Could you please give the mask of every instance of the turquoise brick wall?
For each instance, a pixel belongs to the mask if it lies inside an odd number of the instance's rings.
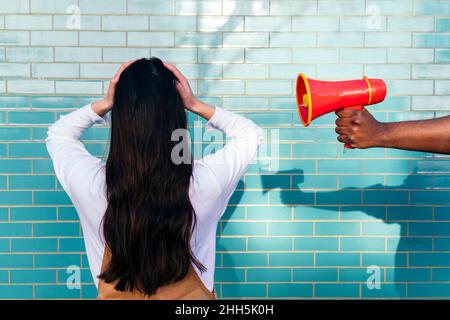
[[[297,117],[293,87],[298,72],[322,79],[360,78],[364,75],[387,79],[390,96],[381,104],[370,108],[378,120],[387,121],[431,118],[448,114],[450,110],[450,1],[412,0],[201,0],[3,0],[0,6],[0,298],[92,298],[96,295],[85,254],[81,231],[75,210],[55,177],[43,140],[48,126],[62,114],[69,112],[102,95],[106,88],[108,79],[123,61],[136,57],[153,55],[176,63],[189,78],[196,92],[209,102],[246,115],[265,128],[273,139],[279,138],[278,150],[272,148],[249,168],[219,225],[217,244],[216,287],[220,298],[450,298],[450,158],[423,153],[381,149],[343,151],[334,134],[334,115],[324,116],[305,129]],[[82,137],[90,151],[100,157],[107,155],[108,128],[93,127]],[[379,273],[380,285],[374,288],[366,284],[372,272]],[[81,288],[72,279],[78,269]]]

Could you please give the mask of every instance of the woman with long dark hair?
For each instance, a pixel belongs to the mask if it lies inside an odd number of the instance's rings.
[[[90,268],[101,298],[136,299],[215,299],[214,277],[216,234],[217,225],[238,182],[256,153],[262,137],[262,130],[249,120],[226,110],[203,103],[194,96],[187,80],[174,65],[167,64],[156,58],[144,58],[124,64],[110,82],[109,90],[105,98],[62,116],[49,128],[46,143],[57,177],[79,214]],[[187,131],[186,109],[206,119],[207,125],[224,132],[228,141],[222,149],[199,160],[193,160],[186,141],[188,134],[174,134]],[[106,163],[88,152],[80,139],[83,132],[95,123],[106,125],[111,122],[110,148]],[[105,114],[111,110],[111,120]]]

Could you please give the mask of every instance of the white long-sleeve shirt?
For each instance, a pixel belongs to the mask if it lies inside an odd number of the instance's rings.
[[[221,108],[216,107],[214,114],[207,123],[207,127],[212,127],[224,132],[228,139],[224,147],[215,153],[194,161],[189,193],[191,202],[197,216],[197,224],[190,243],[193,252],[199,260],[207,267],[207,271],[202,274],[193,263],[194,268],[208,289],[213,290],[214,280],[216,234],[217,224],[225,210],[228,202],[241,177],[256,154],[258,146],[262,140],[262,129],[257,126],[250,120]],[[92,110],[93,105],[89,104],[66,115],[62,115],[59,120],[49,127],[46,140],[47,149],[53,162],[55,173],[59,181],[71,200],[78,213],[83,232],[87,256],[94,281],[97,286],[101,267],[105,244],[101,222],[107,207],[105,173],[105,161],[90,154],[80,140],[81,134],[95,123],[106,125],[110,122],[105,116],[101,117]]]

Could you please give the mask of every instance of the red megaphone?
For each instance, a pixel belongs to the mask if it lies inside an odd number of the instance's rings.
[[[304,126],[308,126],[312,120],[317,118],[322,115],[342,109],[347,108],[362,110],[365,106],[378,103],[383,101],[386,95],[387,89],[383,80],[379,79],[370,79],[366,77],[360,80],[334,81],[321,81],[307,78],[304,74],[299,74],[296,84],[296,96],[299,116]],[[345,144],[346,149],[352,146]]]

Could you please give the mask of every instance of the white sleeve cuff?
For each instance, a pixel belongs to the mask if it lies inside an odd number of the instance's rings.
[[[100,116],[96,113],[94,111],[92,108],[92,103],[90,103],[81,108],[84,109],[89,117],[90,120],[94,123],[98,123],[103,125],[106,126],[110,124],[110,120],[107,114]]]
[[[215,111],[213,115],[206,123],[206,128],[209,129],[214,128],[218,128],[218,123],[220,123],[220,119],[222,114],[224,110],[222,108],[215,106]]]

